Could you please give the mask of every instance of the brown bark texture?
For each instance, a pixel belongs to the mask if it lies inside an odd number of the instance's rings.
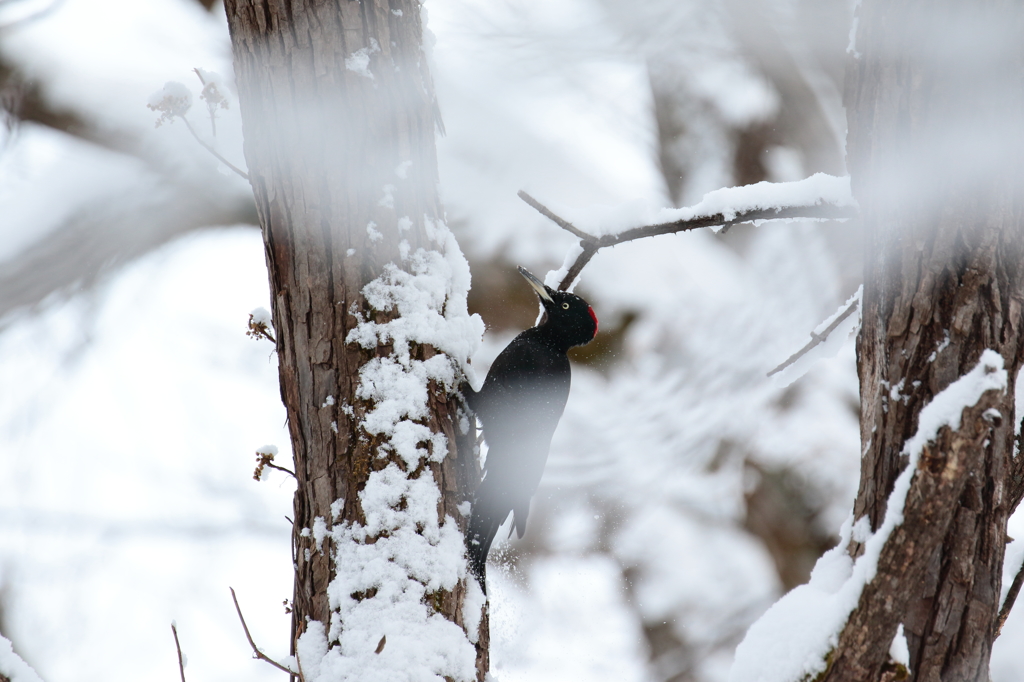
[[[986,680],[999,603],[1007,518],[1019,500],[1012,481],[1020,466],[1014,458],[1014,382],[1024,354],[1021,313],[1024,302],[1024,206],[1021,200],[1021,122],[1024,118],[1024,54],[1020,40],[1024,8],[1013,2],[962,3],[864,0],[858,11],[858,30],[847,73],[848,162],[866,236],[862,327],[857,346],[861,399],[862,470],[853,516],[868,518],[873,531],[881,525],[895,480],[907,463],[900,451],[917,429],[919,413],[938,393],[975,367],[986,348],[1000,353],[1009,377],[1009,389],[985,393],[978,404],[964,408],[959,431],[945,426],[922,453],[906,503],[904,521],[891,536],[879,560],[877,576],[865,588],[838,641],[822,679],[862,682],[894,678],[888,651],[899,624],[903,623],[910,653],[910,680],[952,682]],[[848,550],[856,557],[863,548],[854,541]]]
[[[292,647],[311,619],[329,625],[332,616],[326,588],[335,574],[331,551],[318,552],[313,538],[301,534],[320,516],[329,524],[366,522],[359,495],[371,473],[401,459],[379,454],[382,439],[359,428],[372,403],[356,397],[360,368],[373,358],[391,354],[390,345],[367,350],[345,339],[361,318],[383,323],[399,315],[371,309],[360,291],[391,263],[401,263],[400,240],[406,240],[412,250],[430,247],[425,221],[444,219],[438,196],[434,133],[440,123],[422,41],[421,8],[417,0],[375,0],[328,2],[320,0],[226,0],[243,124],[245,153],[266,247],[283,401],[286,406],[297,480],[294,508],[293,556],[295,564]],[[411,477],[429,469],[443,494],[437,518],[452,517],[464,532],[465,520],[456,508],[479,481],[479,464],[473,453],[473,433],[459,433],[459,400],[432,382],[427,427],[447,437],[449,451],[442,463],[422,461]],[[431,608],[464,628],[462,607],[467,585],[463,579],[453,592],[429,594]],[[478,675],[487,670],[488,633],[485,613],[477,646]],[[423,360],[437,353],[431,346],[413,344],[412,358]],[[335,517],[330,505],[343,499],[342,512]]]

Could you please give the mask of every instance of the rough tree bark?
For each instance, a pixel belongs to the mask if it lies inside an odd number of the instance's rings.
[[[358,316],[384,323],[390,316],[370,308],[360,291],[391,263],[401,263],[400,240],[430,249],[425,222],[444,219],[438,196],[434,133],[439,121],[422,41],[421,8],[417,0],[365,0],[358,2],[227,0],[225,6],[230,29],[244,130],[245,153],[266,247],[279,359],[282,397],[287,410],[297,480],[293,541],[295,567],[292,650],[310,620],[331,623],[331,609],[326,589],[335,572],[330,551],[318,553],[308,532],[317,517],[336,523],[365,523],[359,495],[369,476],[397,459],[378,455],[381,439],[368,434],[358,426],[371,404],[356,397],[360,368],[373,358],[389,355],[390,346],[367,350],[345,341]],[[480,479],[471,437],[458,434],[456,398],[431,383],[429,430],[446,435],[450,450],[443,462],[428,465],[443,495],[438,517],[450,516],[464,526],[464,517],[455,509]],[[462,604],[467,586],[462,580],[454,591],[431,597],[431,608],[462,627]],[[487,668],[488,634],[485,613],[477,646],[477,669],[480,677]],[[436,353],[432,346],[414,346],[413,356],[423,360]],[[345,500],[339,515],[331,512],[335,500]]]
[[[909,0],[862,0],[854,54],[847,74],[848,162],[866,233],[863,323],[857,346],[861,397],[862,471],[853,516],[868,518],[873,531],[881,525],[895,480],[906,464],[900,450],[917,429],[919,412],[942,390],[976,366],[985,348],[1000,353],[1011,382],[1007,392],[989,391],[976,406],[965,408],[959,431],[945,427],[923,453],[907,500],[905,518],[883,550],[875,579],[868,584],[839,639],[823,679],[858,681],[900,679],[887,654],[899,623],[903,623],[910,650],[911,680],[987,681],[989,656],[995,639],[1007,521],[1018,500],[1011,480],[1015,467],[1013,382],[1024,358],[1021,311],[1024,306],[1024,206],[1021,200],[1020,121],[1024,120],[1024,54],[1019,39],[1024,13],[1019,3],[998,1],[966,5],[947,1],[923,4]],[[849,550],[856,557],[864,547],[852,541]]]

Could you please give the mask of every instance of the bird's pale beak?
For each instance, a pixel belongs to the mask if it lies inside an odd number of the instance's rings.
[[[540,296],[542,300],[549,302],[554,301],[548,292],[548,288],[535,276],[522,266],[518,266],[518,270],[536,292]]]

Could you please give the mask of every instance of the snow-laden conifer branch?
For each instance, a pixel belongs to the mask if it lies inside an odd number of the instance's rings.
[[[850,192],[849,177],[838,178],[819,173],[802,181],[783,183],[762,182],[742,187],[725,188],[706,194],[701,202],[691,207],[654,210],[634,203],[612,207],[595,207],[587,212],[576,211],[584,218],[595,218],[595,228],[588,233],[563,217],[568,209],[556,213],[523,190],[517,195],[537,211],[580,239],[579,245],[567,261],[558,288],[567,291],[588,262],[600,249],[643,238],[688,231],[706,227],[720,227],[724,230],[736,224],[776,220],[846,220],[856,216],[857,208]]]

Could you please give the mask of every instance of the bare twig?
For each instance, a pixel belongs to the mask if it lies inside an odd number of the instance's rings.
[[[279,470],[292,476],[297,478],[295,473],[289,469],[268,462],[266,465],[271,468]]]
[[[229,168],[245,180],[249,180],[249,175],[237,167],[225,158],[212,147],[199,137],[187,119],[183,116],[179,116],[195,139],[210,153]]]
[[[1024,564],[1022,564],[1009,588],[1008,592],[998,615],[996,625],[996,637],[998,637],[1006,621],[1024,582]]]
[[[212,137],[216,137],[215,109],[214,105],[207,101],[208,110],[210,117]],[[199,97],[205,100],[206,88],[207,83],[203,75],[202,70],[198,68],[194,68],[193,71],[196,75],[204,87],[203,93]]]
[[[815,347],[825,341],[836,328],[858,308],[860,302],[860,298],[855,298],[850,304],[820,335],[811,332],[812,340],[797,352],[781,364],[770,371],[766,376],[770,377],[780,372],[793,364]]]
[[[856,208],[828,204],[819,204],[807,206],[794,206],[777,209],[757,209],[741,213],[728,220],[722,213],[707,216],[661,224],[632,228],[619,233],[599,236],[590,235],[557,215],[526,192],[519,190],[518,195],[522,200],[567,231],[579,238],[582,250],[559,285],[559,290],[566,291],[588,262],[600,249],[643,238],[692,230],[706,227],[721,226],[725,227],[762,220],[790,220],[799,219],[832,220],[850,219],[856,215]]]
[[[597,238],[582,231],[555,214],[525,191],[520,190],[517,194],[523,201],[570,233],[584,241],[595,241]]]
[[[171,626],[175,642],[177,653],[181,682],[186,682],[184,670],[184,661],[176,628],[176,624],[172,621]]]
[[[245,633],[247,639],[254,653],[254,657],[267,662],[279,669],[292,675],[298,674],[296,672],[266,656],[263,652],[259,650],[252,638],[239,606],[237,598],[234,589],[229,587],[231,592],[235,607]],[[302,679],[301,673],[298,673],[300,680]]]

